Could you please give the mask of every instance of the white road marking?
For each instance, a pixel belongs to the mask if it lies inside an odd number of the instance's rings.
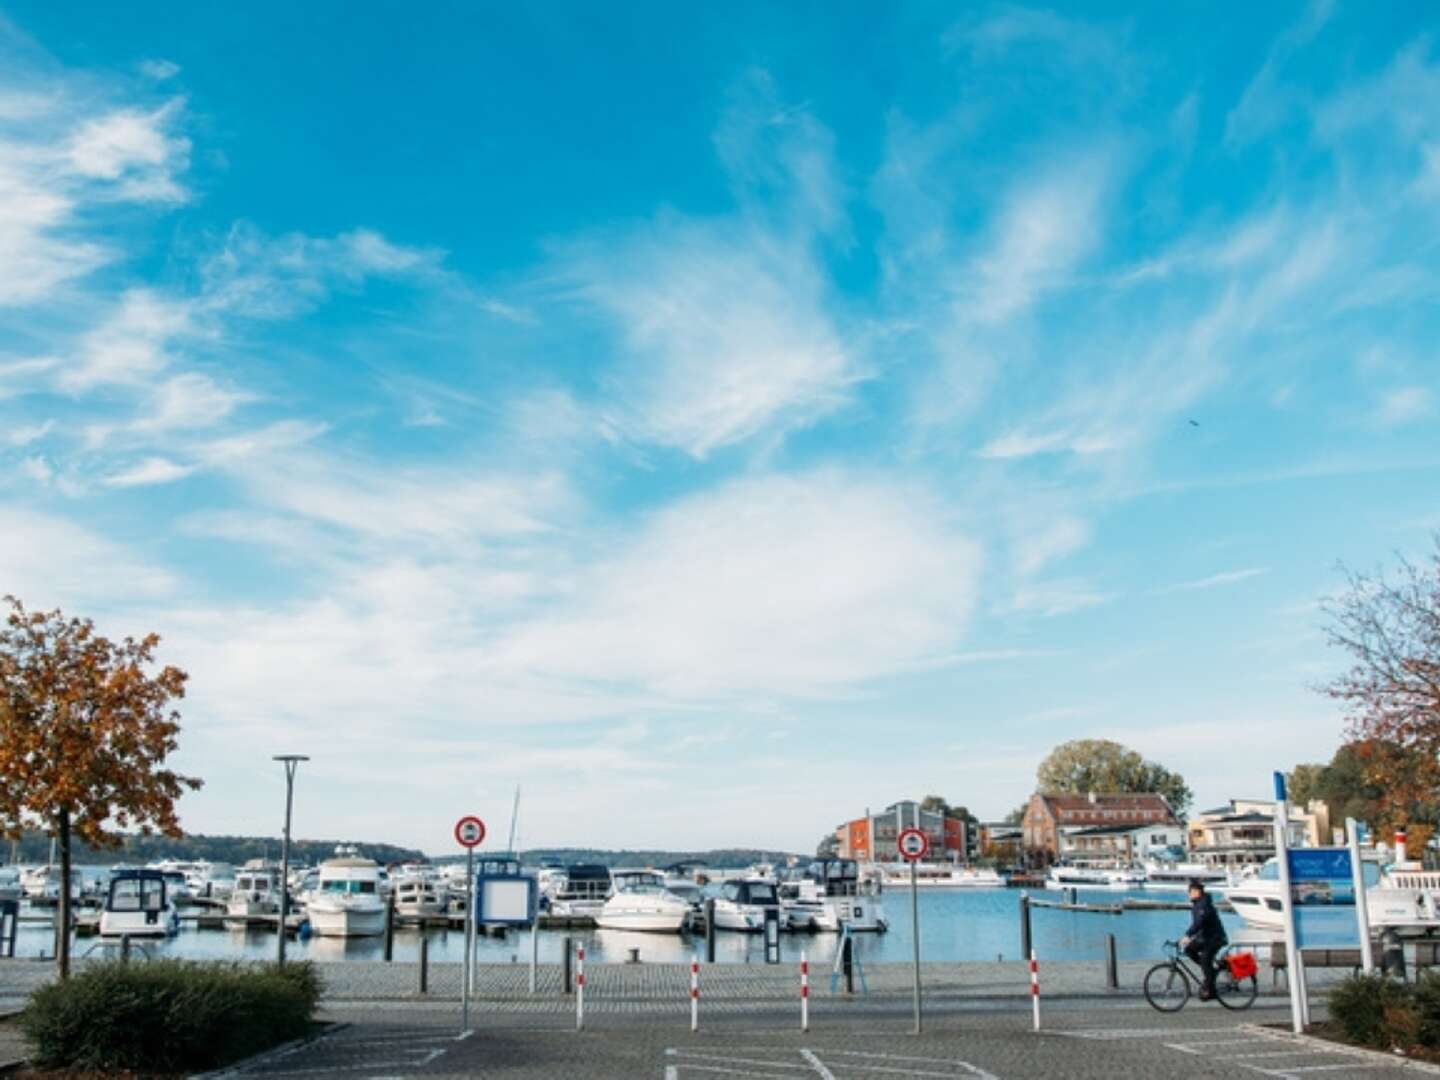
[[[801,1048],[799,1053],[810,1065],[815,1073],[823,1080],[836,1080],[834,1075],[819,1059],[812,1051],[806,1048]]]
[[[998,1080],[995,1076],[987,1071],[967,1062],[945,1059],[939,1059],[871,1052],[841,1051],[831,1051],[828,1056],[840,1056],[926,1064],[941,1065],[965,1070],[966,1075],[975,1077],[979,1080]],[[951,1074],[916,1073],[914,1075],[949,1075]]]
[[[665,1053],[669,1056],[738,1065],[753,1065],[774,1068],[793,1069],[805,1072],[811,1071],[805,1066],[790,1063],[750,1059],[723,1054],[713,1054],[668,1048]]]
[[[1212,1027],[1195,1029],[1145,1028],[1135,1029],[1084,1029],[1068,1031],[1064,1030],[1048,1030],[1046,1034],[1058,1036],[1105,1041],[1139,1038],[1156,1038],[1195,1035],[1213,1035],[1236,1029]]]
[[[689,1072],[703,1072],[761,1078],[768,1080],[783,1080],[788,1074],[767,1073],[728,1068],[721,1066],[716,1066],[697,1064],[686,1062],[683,1067]]]

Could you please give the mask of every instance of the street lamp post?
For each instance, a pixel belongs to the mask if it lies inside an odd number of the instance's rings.
[[[287,789],[282,854],[282,870],[280,882],[280,897],[279,920],[277,928],[277,965],[283,967],[286,957],[286,936],[289,905],[289,860],[294,776],[299,763],[310,759],[303,755],[277,755],[272,759],[282,762],[285,768]]]

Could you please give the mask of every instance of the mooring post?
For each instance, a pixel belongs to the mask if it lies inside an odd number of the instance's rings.
[[[422,935],[420,941],[419,966],[419,994],[424,995],[428,994],[428,986],[429,940],[428,936]]]
[[[715,901],[712,897],[705,901],[705,914],[706,926],[705,930],[706,944],[706,963],[715,963]]]
[[[395,917],[395,908],[393,893],[388,896],[385,911],[384,936],[384,962],[393,962],[394,925]],[[424,931],[422,923],[421,932],[423,937]]]
[[[1022,891],[1019,900],[1020,924],[1020,945],[1022,958],[1028,958],[1032,950],[1031,910],[1030,899],[1027,891]]]
[[[121,946],[120,957],[122,965],[129,962],[131,948],[130,935],[124,933],[121,937]]]
[[[1112,933],[1106,933],[1105,941],[1106,987],[1111,990],[1118,989],[1118,972],[1116,936]]]
[[[842,966],[847,994],[854,994],[854,986],[853,939],[847,932],[842,939]]]
[[[562,943],[562,994],[569,995],[572,991],[572,970],[573,942],[571,937],[565,936]]]

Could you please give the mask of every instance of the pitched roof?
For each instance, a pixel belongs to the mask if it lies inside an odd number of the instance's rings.
[[[1091,794],[1042,794],[1042,798],[1047,802],[1054,814],[1084,812],[1100,809],[1116,811],[1163,811],[1167,814],[1173,813],[1167,801],[1161,795],[1152,793],[1126,794]]]

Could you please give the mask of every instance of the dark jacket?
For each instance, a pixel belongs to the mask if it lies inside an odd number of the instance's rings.
[[[1192,904],[1192,920],[1186,936],[1196,943],[1218,946],[1225,944],[1228,940],[1222,923],[1209,894],[1203,892]]]

